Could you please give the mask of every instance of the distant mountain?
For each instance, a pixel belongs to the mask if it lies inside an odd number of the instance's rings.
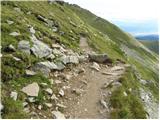
[[[148,35],[139,35],[135,36],[136,39],[141,40],[159,40],[159,35],[155,34],[152,34]]]

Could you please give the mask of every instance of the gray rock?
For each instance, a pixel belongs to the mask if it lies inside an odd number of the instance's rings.
[[[52,49],[46,44],[38,40],[37,39],[33,34],[31,38],[31,39],[33,43],[33,48],[32,46],[31,50],[35,56],[41,58],[49,56],[51,53],[52,55]]]
[[[65,119],[64,113],[63,115],[60,111],[52,111],[52,112],[54,119]]]
[[[64,91],[62,89],[59,91],[59,95],[64,96]]]
[[[101,98],[100,103],[104,108],[108,108],[107,103],[102,99]]]
[[[98,63],[94,62],[93,63],[92,67],[91,65],[90,67],[95,70],[99,71],[100,69],[100,67]]]
[[[51,88],[48,88],[44,90],[49,94],[52,95],[53,92]]]
[[[148,82],[146,80],[140,79],[140,83],[144,85],[146,85]]]
[[[125,68],[120,66],[119,66],[115,66],[111,68],[112,71],[116,71],[123,70]]]
[[[14,7],[14,10],[18,12],[21,12],[21,9],[17,7]]]
[[[110,64],[111,61],[107,55],[105,54],[89,54],[89,57],[90,61],[94,61],[98,63],[108,63],[109,62]]]
[[[26,107],[28,104],[28,102],[23,102],[23,107]]]
[[[61,61],[65,64],[71,63],[76,64],[80,63],[79,62],[78,57],[76,56],[63,56],[60,58],[60,62]]]
[[[63,83],[59,80],[55,80],[55,82],[54,80],[55,84],[59,84]]]
[[[52,104],[50,103],[45,103],[46,106],[50,108],[52,107]]]
[[[21,59],[13,56],[13,59],[16,61],[21,61]]]
[[[52,100],[58,100],[58,99],[55,94],[52,94],[51,99]]]
[[[80,55],[82,56],[78,56],[79,62],[84,62],[88,61],[88,56]]]
[[[51,54],[48,56],[47,57],[47,58],[52,60],[55,59],[55,55]]]
[[[14,99],[12,100],[15,100],[16,102],[18,95],[18,93],[14,91],[12,93],[11,91],[10,97]]]
[[[52,71],[50,70],[57,70],[58,69],[56,64],[52,63],[54,62],[44,61],[46,62],[40,62],[36,64],[33,68],[34,71],[38,71],[43,73],[46,77],[48,77],[50,72]]]
[[[33,27],[32,27],[30,28],[29,29],[31,34],[35,34],[36,31],[35,31]]]
[[[57,32],[58,30],[58,28],[54,26],[52,29],[53,32]]]
[[[28,97],[28,101],[31,103],[35,102],[36,101],[34,97]]]
[[[63,54],[60,50],[56,49],[52,49],[54,50],[52,51],[54,55],[58,56],[62,56]]]
[[[32,82],[34,83],[27,85],[27,86],[22,88],[22,92],[23,92],[27,94],[29,96],[37,97],[39,92],[39,88],[40,89],[37,83],[36,82]]]
[[[11,43],[8,47],[9,50],[14,52],[15,51],[17,50],[15,48]]]
[[[30,45],[29,41],[28,41],[23,40],[19,42],[18,45],[18,49],[22,51],[23,52],[28,53],[26,54],[30,54]]]
[[[41,110],[42,109],[42,105],[38,105],[38,109]]]
[[[10,25],[14,23],[13,21],[9,20],[7,20],[7,23]]]
[[[58,107],[63,108],[67,108],[65,105],[61,104],[60,105],[59,103],[55,105]]]
[[[47,23],[47,19],[40,15],[38,15],[37,18],[41,21]]]
[[[15,36],[19,36],[21,34],[17,32],[13,32],[8,35]]]
[[[29,70],[25,70],[26,75],[28,76],[32,76],[38,74],[36,72]]]
[[[74,94],[75,93],[77,95],[81,95],[83,91],[82,89],[77,88],[72,90]]]
[[[55,63],[57,67],[56,71],[57,70],[63,70],[65,68],[64,64],[60,63],[62,62],[59,62]]]
[[[59,48],[63,47],[58,44],[52,44],[52,48],[61,49]]]

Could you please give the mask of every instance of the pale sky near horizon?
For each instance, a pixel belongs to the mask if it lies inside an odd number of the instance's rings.
[[[152,34],[157,34],[158,32],[158,24],[160,15],[159,11],[160,11],[159,7],[160,3],[160,0],[63,0],[66,2],[73,3],[71,4],[76,4],[82,7],[83,8],[87,9],[98,16],[110,21],[111,22],[117,25],[124,30],[134,34],[147,34],[145,33]]]
[[[139,21],[139,22],[145,20],[154,20],[158,19],[159,11],[159,0],[63,0],[70,3],[72,3],[77,4],[84,8],[88,9],[89,10],[95,14],[99,16],[108,20],[119,20],[126,21],[130,20],[134,22]]]

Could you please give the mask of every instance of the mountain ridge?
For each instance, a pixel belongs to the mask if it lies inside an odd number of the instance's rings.
[[[98,54],[106,54],[111,59],[113,66],[117,64],[117,62],[130,64],[130,66],[118,81],[121,86],[114,91],[112,91],[111,98],[109,102],[113,108],[113,110],[109,110],[111,118],[157,118],[157,107],[155,107],[159,98],[158,93],[158,55],[152,52],[145,47],[132,36],[114,25],[103,19],[96,16],[87,10],[81,8],[76,5],[69,4],[62,1],[52,2],[40,1],[42,2],[20,2],[2,1],[2,23],[1,27],[2,31],[2,82],[2,104],[5,106],[2,115],[3,118],[20,118],[33,117],[33,115],[23,113],[23,108],[22,103],[26,102],[30,105],[29,110],[38,111],[36,103],[29,103],[26,99],[29,97],[20,92],[23,87],[29,83],[36,82],[41,86],[41,82],[47,84],[48,87],[53,89],[48,91],[54,90],[55,94],[62,103],[64,99],[63,94],[64,89],[50,84],[50,79],[44,77],[43,74],[27,77],[25,72],[26,68],[32,70],[32,68],[37,67],[36,70],[40,70],[39,65],[46,65],[50,64],[49,70],[51,68],[58,69],[50,63],[55,62],[59,69],[65,69],[62,67],[69,67],[62,62],[67,55],[59,53],[66,50],[70,54],[69,59],[76,63],[77,58],[75,54],[79,56],[84,54],[82,49],[79,45],[81,36],[84,36],[87,40],[88,45]],[[46,116],[51,119],[53,115],[49,109],[50,104],[43,105],[44,102],[51,102],[48,95],[43,92],[43,87],[40,88],[42,89],[36,99],[37,104],[42,106],[46,109],[39,110],[43,114],[42,117]],[[13,101],[9,94],[9,93],[16,90],[19,96],[17,101]],[[28,46],[32,47],[29,51],[30,54],[23,54],[29,49],[23,46],[24,42]],[[48,58],[42,56],[49,53],[52,49],[54,54]],[[61,112],[65,111],[65,107],[61,105],[58,110]],[[51,73],[46,75],[57,74],[60,72],[51,71]],[[44,48],[45,52],[37,47],[39,45]],[[49,76],[56,81],[57,77]],[[57,109],[52,108],[54,111],[54,116]],[[11,112],[16,110],[20,112],[14,113]],[[149,95],[149,100],[144,98]],[[120,101],[128,101],[128,103],[122,102]],[[69,69],[73,70],[72,65]],[[37,57],[40,54],[42,58]],[[64,87],[67,83],[64,81]],[[59,58],[62,54],[63,58]],[[44,96],[47,100],[43,100]],[[136,108],[133,104],[137,104]],[[20,44],[24,47],[19,47]],[[112,87],[112,82],[109,88]],[[59,94],[57,91],[60,89]],[[59,50],[56,48],[62,48]],[[103,67],[103,64],[99,65]],[[149,116],[145,112],[146,110]],[[48,113],[44,112],[47,110]]]

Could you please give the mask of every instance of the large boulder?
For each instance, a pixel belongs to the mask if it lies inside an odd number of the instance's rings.
[[[89,58],[91,62],[92,61],[99,63],[112,63],[112,60],[107,56],[109,55],[103,54],[89,54]]]
[[[35,56],[41,58],[49,56],[51,53],[52,55],[52,49],[46,44],[38,40],[37,39],[33,34],[31,38],[31,39],[33,43],[33,48],[32,46],[31,50]]]
[[[33,83],[26,86],[22,88],[22,92],[26,93],[28,96],[37,97],[39,92],[39,87],[37,83],[35,82],[33,82]]]
[[[28,54],[30,54],[30,42],[25,40],[23,40],[18,43],[18,48],[19,50]]]
[[[65,66],[63,64],[51,62],[49,61],[43,61],[45,62],[40,62],[36,64],[33,68],[34,71],[39,71],[43,73],[46,77],[48,77],[50,72],[52,71],[50,70],[61,70],[65,68]]]

